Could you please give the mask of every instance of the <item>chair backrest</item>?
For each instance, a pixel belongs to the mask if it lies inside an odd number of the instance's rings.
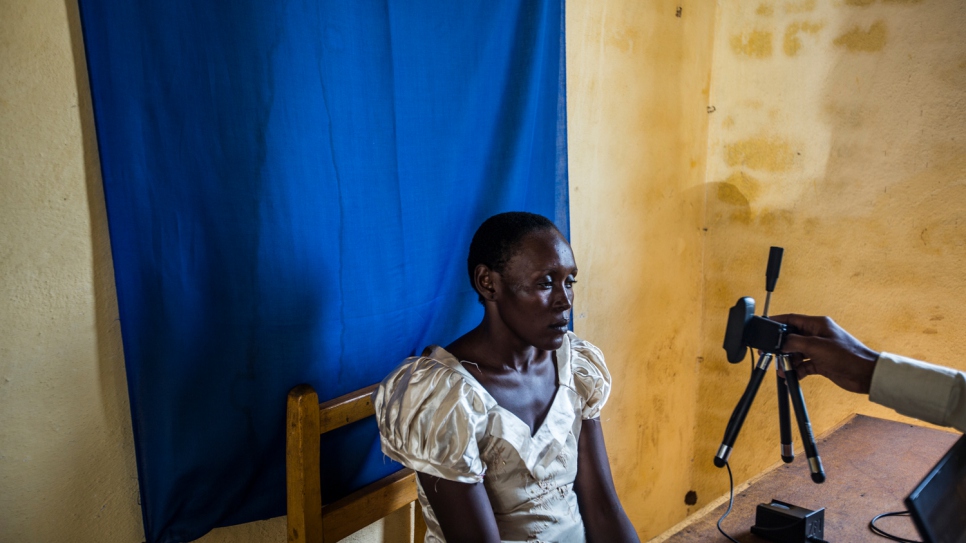
[[[326,543],[338,541],[416,500],[415,541],[422,541],[426,530],[421,511],[418,506],[415,473],[409,469],[404,469],[371,484],[335,502],[323,506],[321,499],[320,464],[320,434],[374,415],[371,397],[377,384],[320,404],[317,393],[308,385],[299,385],[290,391],[287,402],[287,427],[286,460],[288,541],[300,543]]]

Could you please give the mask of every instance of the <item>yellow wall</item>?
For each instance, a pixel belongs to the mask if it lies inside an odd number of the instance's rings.
[[[729,367],[720,346],[728,308],[743,294],[764,302],[764,273],[769,245],[786,247],[784,265],[771,310],[830,315],[874,349],[892,351],[966,369],[962,354],[966,347],[966,163],[966,4],[960,0],[720,0],[715,39],[708,155],[703,348],[696,418],[694,484],[701,506],[727,491],[727,475],[710,465],[732,409],[748,380],[748,363]],[[731,457],[737,484],[779,460],[774,378],[767,378]],[[865,397],[840,391],[823,378],[811,377],[803,386],[816,433],[826,431],[856,411],[888,417],[896,413],[869,403]]]
[[[706,1],[570,0],[567,14],[569,155],[573,246],[580,271],[575,304],[575,332],[602,347],[615,382],[612,397],[603,414],[605,436],[619,495],[631,519],[643,537],[650,537],[682,519],[687,511],[685,496],[690,489],[692,444],[697,384],[696,361],[700,343],[703,192],[708,115],[707,110],[715,3]]]
[[[784,245],[788,251],[773,309],[832,314],[872,346],[963,367],[966,276],[960,269],[966,249],[966,8],[960,0],[827,0],[761,1],[569,0],[567,14],[572,240],[581,270],[576,303],[576,332],[603,347],[616,381],[612,401],[604,412],[606,436],[619,493],[642,537],[655,535],[726,491],[726,477],[710,463],[728,416],[747,379],[748,366],[727,366],[719,345],[727,309],[742,294],[761,299],[767,246]],[[4,0],[0,6],[0,413],[0,541],[135,542],[143,538],[109,245],[76,5],[72,1]],[[732,457],[739,483],[777,461],[774,383],[767,380]],[[804,390],[819,433],[856,410],[890,417],[890,412],[832,387],[820,378],[809,378]],[[282,541],[284,518],[218,530],[201,540],[205,543]],[[399,540],[409,523],[400,517],[356,537],[359,542]],[[699,503],[689,508],[683,497],[696,490]]]
[[[112,270],[95,145],[90,130],[90,102],[79,51],[70,45],[78,32],[76,9],[54,1],[6,0],[0,3],[0,292],[0,474],[0,540],[12,542],[99,541],[140,541],[142,537],[130,419],[117,321]]]

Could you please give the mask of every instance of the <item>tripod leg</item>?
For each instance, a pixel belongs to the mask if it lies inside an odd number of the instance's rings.
[[[781,447],[780,451],[782,460],[786,463],[791,463],[794,459],[794,452],[791,431],[791,426],[789,408],[789,395],[785,380],[776,374],[777,383],[778,405],[780,428],[780,433]]]
[[[812,480],[817,483],[825,482],[826,477],[816,445],[807,410],[796,373],[786,355],[780,355],[778,363],[781,364],[784,373],[788,391],[791,398],[809,466]]]
[[[749,382],[742,396],[731,415],[722,443],[714,459],[715,467],[724,467],[730,456],[734,443],[753,402],[773,355],[764,353],[759,359],[758,363],[754,368]]]

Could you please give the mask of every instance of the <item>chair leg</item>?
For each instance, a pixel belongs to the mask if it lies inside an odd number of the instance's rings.
[[[426,535],[427,528],[423,514],[422,508],[419,501],[417,500],[413,503],[415,504],[414,519],[414,543],[424,543]]]
[[[299,385],[288,394],[287,423],[286,468],[287,490],[287,538],[290,543],[323,543],[320,467],[320,413],[317,393],[309,385]]]

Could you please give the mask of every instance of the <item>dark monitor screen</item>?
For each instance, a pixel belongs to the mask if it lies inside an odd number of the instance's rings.
[[[966,435],[958,440],[948,452],[926,476],[905,500],[911,515],[925,543],[966,543]]]

